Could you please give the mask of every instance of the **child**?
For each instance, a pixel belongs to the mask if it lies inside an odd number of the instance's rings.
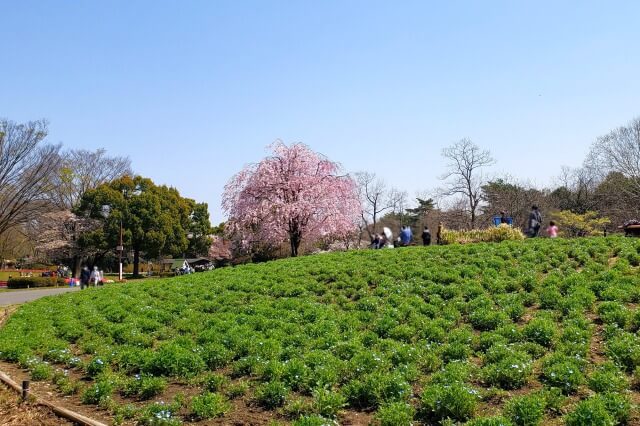
[[[550,221],[549,227],[547,229],[548,234],[550,238],[556,238],[558,235],[558,228],[555,223],[554,221]]]

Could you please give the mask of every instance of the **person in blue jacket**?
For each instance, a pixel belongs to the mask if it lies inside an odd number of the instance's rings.
[[[408,226],[403,226],[401,231],[400,234],[400,241],[402,246],[409,246],[412,240],[412,232],[410,227]]]

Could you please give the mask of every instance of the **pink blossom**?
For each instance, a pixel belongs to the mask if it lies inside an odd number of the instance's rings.
[[[226,229],[249,243],[261,241],[273,244],[289,241],[292,255],[296,257],[301,240],[312,241],[328,237],[341,238],[357,229],[361,208],[357,194],[356,184],[348,175],[342,174],[340,166],[301,143],[288,146],[279,141],[270,146],[274,154],[257,164],[250,165],[231,178],[225,187],[222,206],[229,218]]]

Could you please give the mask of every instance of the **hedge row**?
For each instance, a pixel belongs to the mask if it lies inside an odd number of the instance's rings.
[[[66,285],[64,278],[48,277],[13,277],[8,280],[7,288],[14,289],[26,288],[45,287],[62,286]]]

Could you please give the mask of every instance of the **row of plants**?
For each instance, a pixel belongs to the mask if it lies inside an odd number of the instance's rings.
[[[326,254],[226,269],[167,280],[148,280],[38,300],[19,309],[0,332],[0,358],[30,370],[33,379],[53,382],[61,393],[109,410],[117,423],[170,424],[219,417],[231,421],[242,409],[255,404],[281,424],[314,425],[339,423],[348,411],[372,413],[373,422],[383,425],[423,424],[536,425],[549,421],[577,425],[586,418],[598,419],[600,425],[632,422],[640,374],[640,313],[639,242],[631,239],[614,237],[593,239],[505,241],[499,244],[479,244]]]

